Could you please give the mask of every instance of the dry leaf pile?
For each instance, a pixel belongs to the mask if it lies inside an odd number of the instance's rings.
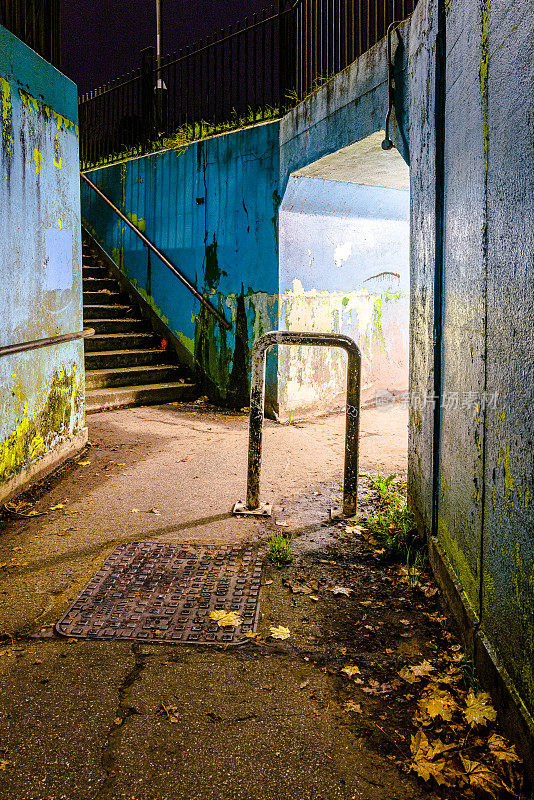
[[[398,674],[409,684],[426,681],[413,722],[419,730],[411,737],[411,760],[401,765],[407,771],[412,771],[425,781],[455,790],[454,797],[522,798],[522,778],[518,767],[521,763],[513,745],[492,730],[497,714],[487,693],[470,689],[466,691],[462,687],[462,669],[457,663],[449,664],[441,673],[425,660],[422,664],[405,668]]]

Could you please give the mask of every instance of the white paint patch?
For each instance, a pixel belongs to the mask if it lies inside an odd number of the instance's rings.
[[[334,262],[336,267],[340,268],[344,262],[348,260],[352,252],[352,242],[346,242],[336,246],[334,252]]]

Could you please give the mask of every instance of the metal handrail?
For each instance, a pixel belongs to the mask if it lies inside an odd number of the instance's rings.
[[[226,330],[231,330],[232,326],[225,318],[197,289],[169,260],[145,235],[138,230],[135,226],[95,184],[84,174],[80,173],[81,177],[107,204],[119,217],[143,242],[188,289],[194,296],[218,321]]]
[[[49,337],[22,343],[0,347],[0,357],[20,352],[42,348],[48,346],[83,338],[87,338],[95,334],[95,330],[90,328],[77,332],[68,334],[64,334],[53,337]]]

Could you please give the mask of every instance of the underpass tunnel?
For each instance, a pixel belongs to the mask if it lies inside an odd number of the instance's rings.
[[[410,291],[409,282],[409,223],[410,207],[409,168],[396,149],[385,152],[381,146],[385,133],[378,132],[292,173],[280,207],[279,236],[280,258],[280,330],[346,333],[358,343],[362,354],[362,406],[388,407],[408,393]],[[278,372],[280,419],[286,421],[342,408],[345,404],[346,378],[346,355],[340,349],[313,347],[280,347]]]

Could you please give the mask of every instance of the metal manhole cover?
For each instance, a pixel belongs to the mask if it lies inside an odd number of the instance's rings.
[[[115,549],[54,628],[61,635],[80,638],[151,640],[169,643],[236,644],[244,640],[244,634],[255,629],[259,610],[259,596],[262,564],[256,548],[213,548],[137,542],[120,545]],[[243,621],[236,628],[220,627],[210,617],[210,612],[221,609],[235,612]]]

